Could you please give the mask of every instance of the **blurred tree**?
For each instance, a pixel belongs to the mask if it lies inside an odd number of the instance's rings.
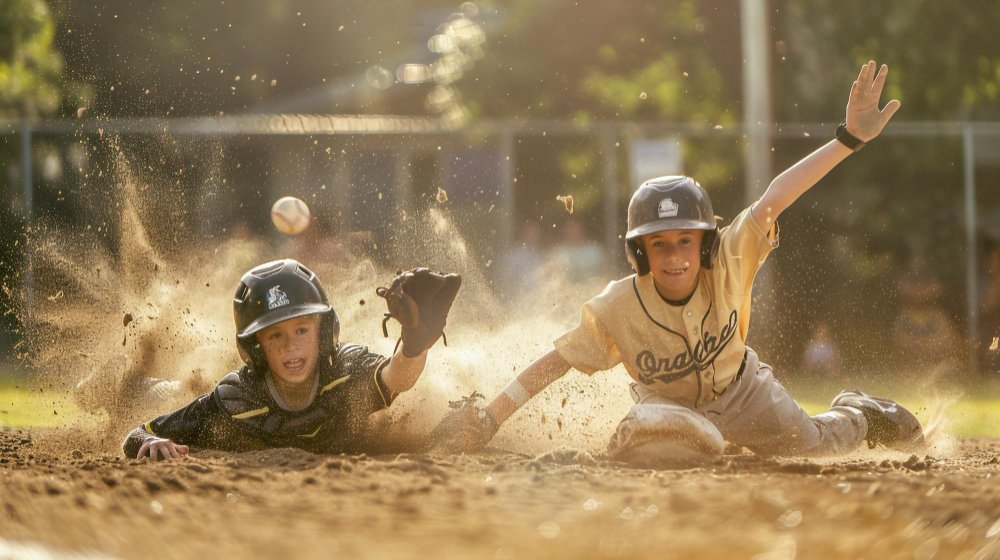
[[[962,199],[962,145],[959,137],[941,135],[922,138],[883,137],[836,172],[782,219],[794,235],[783,240],[783,249],[793,253],[820,250],[827,258],[809,260],[809,270],[803,270],[799,256],[779,263],[788,267],[780,275],[809,275],[825,286],[826,298],[817,298],[805,281],[791,286],[782,303],[797,313],[787,313],[792,333],[807,330],[808,325],[795,323],[810,318],[802,309],[814,309],[815,314],[835,317],[848,347],[861,352],[869,363],[883,354],[880,333],[890,329],[898,310],[897,296],[903,263],[913,254],[922,254],[933,264],[934,274],[945,282],[944,301],[954,318],[964,318],[965,247]],[[773,21],[774,115],[778,122],[829,122],[831,131],[842,118],[849,86],[863,62],[872,59],[891,66],[883,102],[896,97],[903,103],[895,121],[997,120],[1000,116],[1000,36],[995,31],[1000,23],[1000,3],[978,1],[958,4],[925,0],[875,3],[863,0],[779,0],[774,3]],[[808,139],[778,143],[775,169],[791,163],[818,142]],[[980,182],[980,211],[1000,205],[1000,192]],[[871,294],[864,305],[843,305],[860,294]]]
[[[430,56],[425,44],[436,26],[447,20],[449,10],[458,9],[458,2],[438,0],[387,3],[362,0],[251,0],[210,2],[138,3],[127,0],[101,0],[85,3],[68,0],[52,0],[62,21],[57,43],[67,59],[70,76],[94,85],[97,92],[91,109],[99,115],[120,117],[211,115],[243,111],[274,112],[374,113],[381,112],[408,113],[424,111],[421,88],[394,88],[396,66]]]
[[[570,119],[584,125],[601,121],[665,121],[709,126],[731,126],[739,121],[740,88],[739,13],[733,2],[684,0],[665,2],[601,2],[509,0],[486,9],[498,11],[504,27],[487,42],[488,57],[457,85],[473,115],[501,119]],[[548,229],[553,221],[568,219],[554,200],[554,194],[574,194],[577,214],[595,230],[602,222],[602,146],[599,142],[551,138],[522,140],[530,145],[519,152],[518,165],[524,184],[543,186],[526,188],[538,200],[518,205]],[[710,191],[728,190],[730,183],[739,182],[739,140],[685,144],[684,171],[698,178]],[[620,165],[622,183],[631,182],[626,165]],[[631,188],[620,194],[626,203]]]
[[[62,80],[63,60],[53,44],[55,26],[44,0],[8,0],[0,13],[0,117],[9,118],[52,114],[59,108],[62,94],[66,89]]]
[[[14,120],[55,114],[67,99],[82,99],[86,94],[86,89],[77,83],[63,79],[63,59],[53,43],[56,25],[44,0],[6,0],[0,13],[0,119]],[[0,362],[4,362],[16,337],[17,323],[14,307],[19,298],[17,294],[21,257],[16,247],[24,240],[23,221],[20,215],[19,197],[13,193],[20,193],[20,146],[19,137],[7,134],[0,143],[0,159],[5,171],[0,178],[0,192],[3,202],[0,206]]]

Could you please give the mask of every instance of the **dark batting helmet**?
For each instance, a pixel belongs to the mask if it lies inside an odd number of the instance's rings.
[[[711,257],[716,248],[718,227],[709,194],[693,178],[682,176],[664,176],[648,180],[641,184],[631,198],[628,209],[628,230],[626,236],[626,252],[630,262],[638,275],[642,276],[650,272],[648,258],[644,253],[640,237],[650,233],[668,230],[705,230],[701,248],[701,268],[711,268]]]
[[[237,342],[244,360],[259,374],[267,365],[262,347],[257,340],[256,334],[267,327],[286,320],[312,314],[321,314],[319,339],[320,343],[319,354],[321,360],[327,359],[333,352],[338,342],[340,325],[338,316],[329,302],[322,284],[313,272],[293,258],[265,263],[255,267],[243,275],[235,295],[233,307],[237,334]]]

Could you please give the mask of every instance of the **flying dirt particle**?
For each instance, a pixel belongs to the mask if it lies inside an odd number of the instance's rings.
[[[366,302],[364,299],[360,299],[362,300],[359,300],[359,305],[363,306],[364,304],[365,306]]]
[[[569,214],[573,214],[574,210],[574,200],[572,195],[558,195],[556,198],[557,201],[562,202],[566,210]]]
[[[778,522],[785,527],[790,528],[794,528],[801,524],[803,517],[802,512],[797,510],[790,510],[779,516]]]
[[[72,458],[77,459],[82,459],[84,455],[83,452],[78,449],[74,449],[71,453]]]
[[[552,521],[547,521],[540,524],[537,529],[540,536],[547,539],[555,539],[560,535],[561,529],[559,525]]]
[[[63,290],[59,290],[56,294],[47,297],[48,300],[54,302],[59,300],[63,298],[64,294]]]
[[[448,196],[446,191],[439,187],[437,188],[436,198],[437,202],[442,204],[448,201]]]
[[[277,82],[277,80],[276,79],[272,79],[270,83],[271,87],[276,86]]]
[[[714,130],[722,130],[723,128],[724,127],[720,124],[718,124],[713,127]]]
[[[1000,346],[1000,337],[993,337],[992,340],[990,347],[989,345],[989,350],[992,351],[997,351]]]
[[[130,313],[125,313],[123,319],[123,327],[127,327],[134,319],[133,315]]]
[[[561,408],[565,408],[566,405],[568,400],[568,395],[565,395],[561,401]]]
[[[79,107],[76,112],[77,119],[78,118],[82,118],[86,112],[88,108],[86,107]]]

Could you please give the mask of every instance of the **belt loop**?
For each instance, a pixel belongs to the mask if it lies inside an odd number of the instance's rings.
[[[634,382],[630,382],[630,394],[632,398],[635,403],[639,403],[641,399],[638,390],[638,384]]]
[[[740,367],[736,376],[735,377],[734,381],[740,380],[745,370],[747,362],[748,354],[748,349],[745,349],[743,358]]]

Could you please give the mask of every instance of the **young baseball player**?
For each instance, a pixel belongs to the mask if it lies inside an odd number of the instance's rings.
[[[389,289],[379,289],[393,315],[403,324],[401,342],[390,360],[362,346],[339,342],[340,321],[316,275],[298,261],[287,259],[261,264],[243,275],[233,301],[238,351],[246,366],[227,374],[210,393],[201,396],[183,408],[151,420],[129,432],[122,446],[127,457],[176,458],[189,453],[189,446],[236,451],[275,447],[295,447],[317,452],[355,451],[364,447],[363,432],[368,415],[389,406],[395,397],[413,386],[424,368],[427,350],[440,338],[451,306],[462,282],[456,274],[441,275],[421,268],[398,275]]]
[[[691,178],[677,176],[654,178],[640,185],[629,203],[626,251],[635,274],[609,284],[603,292],[583,305],[579,325],[557,339],[554,349],[524,369],[485,409],[467,405],[448,414],[432,435],[447,450],[473,450],[483,447],[513,412],[572,367],[589,375],[622,363],[632,378],[631,391],[635,404],[619,425],[609,445],[609,457],[641,465],[701,462],[721,455],[726,441],[765,455],[835,454],[850,451],[861,443],[906,449],[923,444],[921,428],[914,416],[894,402],[849,390],[837,395],[830,410],[811,418],[791,397],[747,343],[753,279],[769,253],[778,245],[777,216],[842,161],[877,136],[901,104],[893,99],[881,110],[877,107],[888,70],[871,62],[863,66],[851,89],[844,122],[830,141],[775,178],[762,197],[720,230],[707,192]]]

